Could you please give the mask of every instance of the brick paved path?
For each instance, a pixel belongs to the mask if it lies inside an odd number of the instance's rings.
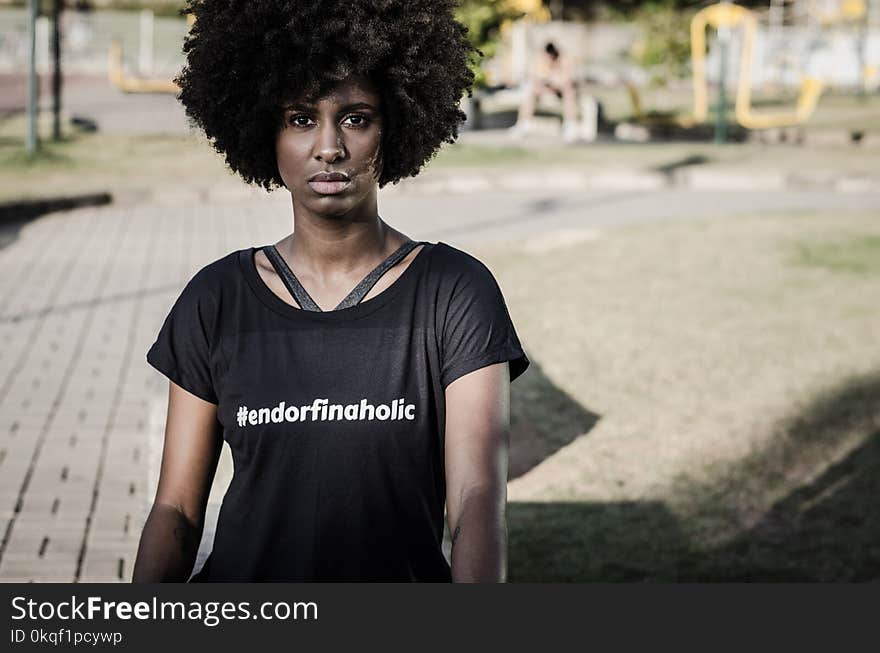
[[[237,247],[272,237],[286,222],[287,206],[270,203],[265,221],[251,220],[258,211],[225,212],[209,207],[162,207],[89,209],[47,216],[24,227],[17,241],[0,251],[0,537],[0,581],[129,581],[143,521],[154,494],[164,427],[167,380],[146,364],[145,355],[173,301],[184,284],[198,268]],[[218,475],[215,504],[229,478],[228,458]]]

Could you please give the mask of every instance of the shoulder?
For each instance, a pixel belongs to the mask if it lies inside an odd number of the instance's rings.
[[[475,276],[479,277],[487,275],[491,276],[491,272],[483,262],[473,255],[467,252],[440,241],[435,244],[431,253],[432,268],[437,272],[448,279],[457,279]]]
[[[197,270],[189,279],[184,290],[192,294],[207,295],[218,295],[225,288],[229,288],[230,282],[234,279],[239,268],[239,258],[242,252],[248,250],[236,250],[206,264]]]
[[[198,280],[202,283],[210,283],[211,281],[224,280],[237,269],[239,258],[242,252],[247,252],[249,248],[246,249],[236,250],[225,255],[206,264],[197,271],[193,278]]]
[[[195,272],[186,282],[179,294],[175,303],[178,310],[186,312],[197,310],[201,315],[218,310],[223,303],[224,294],[234,293],[236,280],[242,275],[236,273],[239,268],[239,253],[243,250],[237,250],[227,254],[204,265]]]
[[[434,245],[430,261],[430,270],[431,282],[438,290],[438,296],[453,300],[500,295],[500,287],[494,275],[485,263],[472,254],[442,242],[438,242]]]

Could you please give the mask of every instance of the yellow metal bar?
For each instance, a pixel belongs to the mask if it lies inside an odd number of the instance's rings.
[[[134,93],[170,93],[177,94],[181,90],[173,81],[165,79],[149,79],[130,76],[125,73],[122,66],[122,47],[120,42],[114,38],[110,46],[108,76],[110,83],[125,92]]]
[[[526,18],[539,22],[545,22],[551,19],[550,13],[548,9],[541,0],[507,0],[507,6],[517,11],[524,13]]]
[[[733,27],[750,20],[755,22],[751,12],[741,6],[726,2],[722,2],[705,8],[696,13],[691,22],[691,42],[694,94],[694,113],[693,118],[695,122],[704,122],[708,115],[708,85],[705,74],[706,30],[710,26],[716,30],[723,25]],[[746,58],[746,49],[744,45],[742,58]],[[750,51],[747,59],[752,60]]]
[[[823,88],[822,80],[811,77],[804,78],[794,112],[758,114],[753,111],[751,100],[751,72],[754,38],[757,31],[757,21],[749,9],[730,3],[723,2],[700,10],[691,21],[691,37],[694,91],[694,102],[693,123],[704,122],[708,116],[708,87],[705,74],[706,30],[710,26],[716,29],[721,26],[734,27],[741,26],[743,33],[743,42],[735,109],[736,121],[747,129],[759,129],[803,124],[814,112]]]
[[[880,65],[865,65],[863,72],[863,82],[865,90],[869,90],[872,85],[873,77],[880,75]]]
[[[631,103],[634,115],[636,120],[640,121],[644,119],[644,114],[641,105],[640,96],[637,87],[630,81],[624,78],[623,82]]]

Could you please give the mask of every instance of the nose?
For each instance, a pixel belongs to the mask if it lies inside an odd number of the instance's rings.
[[[342,135],[333,121],[324,121],[318,130],[318,136],[316,158],[326,163],[332,162],[345,156],[345,147]]]

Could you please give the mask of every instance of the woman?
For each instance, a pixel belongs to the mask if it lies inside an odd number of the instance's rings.
[[[452,1],[405,0],[220,2],[207,0],[188,3],[197,18],[184,47],[188,61],[178,80],[185,109],[239,175],[268,189],[283,186],[291,193],[294,231],[273,245],[237,250],[197,271],[178,297],[146,359],[170,379],[165,445],[156,497],[142,534],[133,581],[185,581],[190,577],[202,533],[206,504],[224,439],[232,450],[235,472],[220,511],[211,555],[192,581],[503,581],[506,577],[506,495],[509,383],[529,366],[493,276],[479,260],[444,243],[417,242],[383,222],[377,210],[377,188],[415,174],[444,141],[453,142],[463,115],[457,105],[472,81],[465,29],[452,18]],[[441,552],[445,502],[452,537],[451,566]]]

